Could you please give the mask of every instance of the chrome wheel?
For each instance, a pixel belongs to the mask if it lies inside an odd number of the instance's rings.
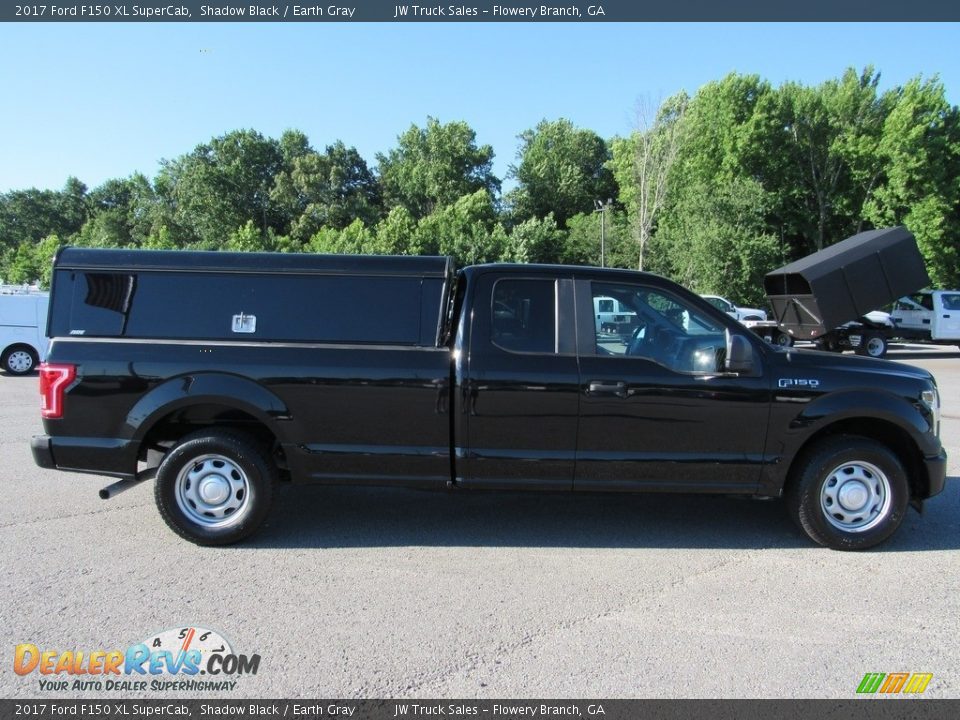
[[[7,356],[6,363],[6,367],[9,372],[16,374],[24,374],[28,373],[33,369],[34,361],[32,354],[28,350],[19,349],[13,351]]]
[[[890,483],[885,473],[870,463],[857,461],[846,463],[837,467],[828,474],[821,487],[820,502],[824,516],[833,527],[846,532],[860,532],[868,530],[884,520],[889,513],[891,504]]]
[[[250,483],[245,472],[233,461],[224,455],[208,454],[198,457],[181,470],[176,481],[175,496],[178,507],[190,520],[206,528],[220,528],[238,523],[246,513],[250,505]]]

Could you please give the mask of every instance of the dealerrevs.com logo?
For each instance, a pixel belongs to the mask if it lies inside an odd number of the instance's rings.
[[[185,627],[162,631],[124,650],[73,650],[43,649],[32,643],[17,644],[14,651],[14,672],[21,676],[39,675],[38,690],[46,692],[81,691],[232,691],[236,689],[239,676],[257,674],[261,656],[235,653],[230,643],[218,632],[199,627]]]
[[[933,677],[933,673],[915,673],[899,672],[897,673],[866,673],[856,690],[857,694],[874,694],[878,693],[886,695],[899,694],[923,694]]]

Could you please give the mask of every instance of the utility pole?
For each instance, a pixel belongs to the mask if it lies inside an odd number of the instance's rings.
[[[612,203],[612,199],[608,199],[605,205],[601,200],[595,200],[595,212],[600,213],[600,229],[601,251],[601,267],[605,267],[605,211],[609,208]]]

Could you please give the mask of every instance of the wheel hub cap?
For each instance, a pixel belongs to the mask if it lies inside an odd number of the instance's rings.
[[[890,512],[891,504],[891,489],[889,480],[883,471],[874,465],[863,461],[853,461],[839,466],[827,474],[820,491],[821,508],[825,519],[837,529],[848,532],[862,532],[868,530],[883,521]]]
[[[868,491],[864,484],[858,481],[850,481],[843,484],[838,493],[838,501],[843,508],[853,511],[861,509],[867,502],[869,495]]]
[[[239,523],[250,508],[251,483],[242,467],[232,459],[224,455],[208,454],[197,457],[180,471],[176,481],[175,496],[177,504],[189,520],[203,527],[218,528]]]
[[[201,480],[199,487],[199,493],[202,500],[207,503],[213,505],[220,504],[226,500],[230,493],[230,486],[226,479],[218,475],[210,475]]]

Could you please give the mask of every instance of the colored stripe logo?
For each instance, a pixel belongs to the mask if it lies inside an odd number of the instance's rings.
[[[900,673],[866,673],[856,690],[856,694],[919,694],[924,692],[933,677],[933,673]]]

